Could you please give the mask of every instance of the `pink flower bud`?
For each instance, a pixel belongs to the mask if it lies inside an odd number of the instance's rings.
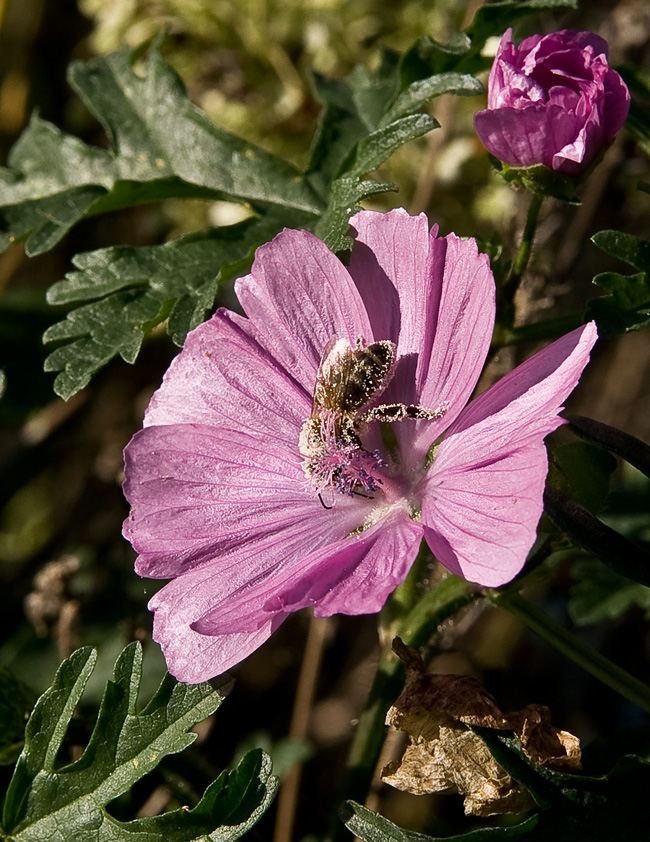
[[[604,149],[624,123],[629,110],[630,98],[628,88],[618,73],[607,64],[607,42],[593,33],[564,30],[544,36],[536,35],[526,38],[517,48],[512,42],[512,29],[502,37],[490,74],[488,88],[488,108],[475,115],[475,127],[480,139],[491,154],[510,166],[523,168],[540,165],[567,175],[575,175],[585,170]]]

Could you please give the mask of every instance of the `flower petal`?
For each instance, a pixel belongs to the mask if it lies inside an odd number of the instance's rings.
[[[426,538],[433,551],[446,566],[468,579],[490,587],[506,583],[521,569],[534,538],[541,509],[541,496],[547,469],[543,438],[563,422],[559,415],[563,401],[576,386],[597,336],[595,324],[590,323],[564,336],[529,359],[470,404],[448,431],[438,450],[433,464],[423,483],[422,519]]]
[[[281,441],[295,449],[303,420],[310,414],[311,392],[307,393],[257,341],[254,325],[249,321],[220,308],[211,319],[188,334],[183,350],[172,362],[145,415],[145,426],[196,423],[219,426],[223,425]]]
[[[294,551],[300,556],[326,543],[342,538],[362,523],[373,503],[365,498],[337,495],[336,513],[329,511],[307,491],[296,443],[291,451],[272,440],[225,429],[196,425],[148,427],[134,437],[125,452],[127,479],[123,490],[133,509],[124,526],[124,534],[140,554],[135,568],[139,574],[154,577],[178,576],[209,563],[224,580],[224,586],[254,578],[280,564],[292,561]],[[245,565],[239,561],[243,556],[251,560]]]
[[[418,341],[425,333],[425,321],[434,296],[433,309],[435,310],[438,289],[430,280],[429,231],[428,220],[424,214],[414,217],[401,208],[385,213],[362,211],[349,220],[355,237],[349,268],[367,310],[375,339],[391,339],[398,347],[398,354],[408,353],[413,347],[418,348]],[[400,399],[409,403],[417,399],[414,381],[410,392]]]
[[[274,357],[279,360],[309,394],[313,393],[319,362],[325,346],[331,337],[347,338],[353,346],[360,335],[369,343],[373,337],[365,307],[347,270],[323,242],[307,231],[285,230],[269,243],[258,249],[250,275],[236,282],[236,291],[241,305],[256,326],[257,334]]]
[[[241,661],[264,642],[279,626],[288,614],[303,607],[315,605],[318,616],[328,616],[336,612],[354,614],[369,613],[379,610],[389,594],[405,577],[416,555],[422,535],[422,526],[410,520],[403,510],[362,533],[332,543],[298,561],[291,566],[263,578],[239,577],[237,586],[230,589],[223,586],[223,572],[211,565],[176,578],[155,595],[149,602],[149,609],[155,612],[153,637],[163,648],[169,671],[181,681],[198,682],[222,673]],[[241,557],[242,566],[247,567],[252,560]],[[215,606],[215,593],[220,591],[219,604]]]
[[[462,240],[455,236],[437,237],[435,228],[429,235],[426,216],[412,217],[400,208],[386,214],[360,212],[350,221],[357,233],[349,267],[365,302],[376,338],[389,338],[397,344],[398,363],[393,379],[380,401],[422,405],[431,410],[446,405],[446,413],[440,421],[404,421],[394,426],[402,453],[404,470],[408,471],[419,462],[430,445],[459,413],[474,389],[487,354],[493,330],[495,288],[487,257],[479,253],[474,240]]]
[[[618,73],[607,66],[607,42],[593,33],[564,30],[544,36],[536,35],[526,39],[516,48],[512,42],[512,31],[508,30],[502,38],[490,72],[488,87],[488,109],[475,114],[475,128],[481,140],[491,154],[513,167],[544,166],[567,175],[578,175],[599,155],[624,122],[628,112],[630,97],[628,89]]]
[[[267,614],[263,625],[252,631],[211,637],[192,630],[192,623],[205,612],[204,599],[206,594],[210,594],[215,574],[211,568],[205,568],[175,579],[159,591],[149,602],[148,608],[154,612],[153,638],[162,648],[169,672],[182,682],[199,683],[221,674],[243,660],[265,642],[287,617],[284,613]]]
[[[485,586],[496,587],[510,580],[520,571],[535,540],[537,525],[542,512],[542,497],[547,471],[547,453],[541,441],[537,446],[526,446],[512,453],[499,456],[492,460],[459,466],[454,470],[441,471],[425,486],[422,513],[425,538],[436,558],[453,573]]]
[[[522,109],[513,107],[479,111],[474,118],[475,129],[484,146],[493,155],[510,166],[519,167],[527,167],[542,164],[550,169],[553,165],[553,157],[556,152],[575,140],[580,129],[580,125],[574,114],[552,105],[533,105]]]
[[[392,511],[378,523],[359,534],[354,534],[309,553],[299,562],[241,590],[194,622],[192,628],[204,634],[223,635],[256,630],[267,622],[269,613],[288,613],[307,607],[313,607],[316,616],[329,616],[335,613],[364,614],[379,611],[389,594],[404,580],[417,554],[422,536],[422,526],[409,518],[404,507]]]

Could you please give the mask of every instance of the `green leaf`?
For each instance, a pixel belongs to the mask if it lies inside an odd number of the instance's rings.
[[[520,18],[546,10],[567,8],[576,9],[578,5],[578,0],[498,0],[494,2],[487,2],[478,8],[470,25],[465,32],[471,39],[473,49],[480,48],[490,36],[502,35],[507,28]]]
[[[591,558],[580,560],[571,567],[571,575],[578,580],[571,588],[567,605],[570,617],[576,625],[588,625],[607,620],[616,620],[634,606],[639,607],[645,611],[646,617],[650,616],[650,588],[634,582],[602,564],[596,559]]]
[[[327,209],[317,224],[315,231],[316,235],[321,238],[333,252],[349,249],[350,241],[348,234],[349,225],[348,221],[358,208],[358,203],[363,199],[380,192],[392,191],[396,189],[396,185],[370,180],[361,181],[356,177],[343,177],[331,183],[330,202]]]
[[[601,273],[594,278],[592,282],[608,290],[610,294],[592,300],[588,303],[586,318],[596,320],[601,335],[613,335],[643,328],[650,323],[650,242],[622,232],[609,230],[596,233],[591,240],[603,251],[635,268],[638,272],[632,275],[624,275],[612,272]]]
[[[429,100],[443,93],[470,95],[482,92],[482,85],[471,75],[452,72],[433,73],[426,60],[438,51],[445,50],[430,39],[420,39],[401,61],[394,52],[384,51],[379,69],[373,73],[362,67],[356,67],[345,81],[337,81],[315,74],[313,78],[314,92],[323,108],[308,170],[308,181],[327,202],[327,207],[314,231],[335,251],[348,248],[347,229],[349,216],[357,210],[359,201],[376,193],[396,189],[385,183],[363,180],[365,175],[375,170],[401,146],[439,126],[434,117],[418,112]],[[456,45],[447,49],[445,55],[459,57],[467,50],[468,40],[462,36]]]
[[[180,79],[152,47],[140,73],[135,73],[131,51],[124,50],[83,63],[74,62],[69,69],[69,82],[104,127],[112,145],[112,152],[89,146],[35,116],[9,155],[9,169],[0,170],[0,225],[4,230],[0,244],[5,249],[11,242],[27,238],[26,251],[33,256],[52,247],[81,217],[139,203],[173,197],[218,198],[272,204],[318,215],[321,204],[299,172],[287,162],[215,126],[203,112],[190,102]]]
[[[344,81],[331,80],[314,73],[313,84],[315,96],[324,105],[308,169],[308,181],[327,203],[327,208],[316,229],[335,249],[344,247],[347,218],[356,208],[359,200],[388,188],[384,185],[373,189],[370,182],[361,181],[365,175],[375,170],[401,146],[440,125],[433,117],[417,112],[433,98],[444,93],[470,95],[482,92],[482,85],[471,75],[452,72],[434,73],[427,59],[441,51],[453,60],[462,55],[468,47],[467,37],[462,36],[449,48],[442,47],[429,39],[420,39],[401,61],[394,52],[384,51],[379,68],[373,73],[358,65]]]
[[[168,317],[168,333],[177,345],[182,345],[188,331],[201,322],[212,305],[219,284],[247,266],[256,247],[271,238],[283,227],[283,214],[276,211],[259,218],[251,218],[236,225],[201,232],[157,246],[135,248],[120,246],[79,254],[72,260],[77,270],[66,275],[65,279],[53,285],[47,293],[50,304],[67,304],[92,301],[71,311],[64,320],[51,326],[44,335],[44,342],[65,342],[49,355],[45,363],[46,371],[60,371],[53,385],[57,393],[66,400],[86,385],[96,371],[118,354],[129,363],[135,361],[146,332]]]
[[[461,64],[465,67],[467,57],[471,54],[471,41],[465,33],[458,33],[445,44],[436,41],[427,35],[421,37],[404,53],[400,62],[400,75],[401,81],[400,88],[403,92],[410,83],[418,80],[425,79],[432,74],[441,74],[449,71]],[[484,60],[480,59],[471,68],[474,73],[483,69]]]
[[[608,495],[610,478],[617,465],[616,460],[603,448],[587,442],[572,442],[561,446],[550,446],[550,462],[549,485],[560,490],[583,505],[592,512],[599,512],[604,505]]]
[[[636,236],[613,230],[605,230],[595,234],[591,239],[598,248],[610,255],[629,264],[639,271],[646,274],[650,273],[650,241],[642,240]]]
[[[0,721],[2,728],[0,735],[0,766],[14,764],[23,747],[26,721],[35,701],[34,694],[24,683],[20,681],[5,667],[0,667]]]
[[[629,540],[594,516],[583,506],[566,496],[559,490],[547,486],[544,495],[544,510],[555,523],[574,543],[598,558],[609,567],[620,574],[646,586],[650,586],[650,554],[645,549]]]
[[[268,760],[261,752],[249,752],[233,772],[225,772],[209,786],[194,810],[181,809],[154,817],[122,822],[111,817],[104,807],[113,799],[129,790],[143,775],[155,768],[164,756],[181,751],[197,738],[189,729],[219,707],[228,688],[223,681],[217,688],[210,684],[184,685],[167,676],[148,705],[138,714],[136,705],[141,676],[142,648],[136,643],[128,645],[116,662],[113,679],[107,683],[98,718],[87,747],[79,760],[64,766],[56,761],[75,707],[94,666],[97,654],[89,648],[77,650],[59,669],[53,684],[38,701],[26,728],[25,747],[19,759],[5,799],[3,821],[4,835],[17,842],[136,842],[208,842],[207,837],[222,842],[238,838],[251,827],[268,806],[275,790],[275,779],[271,778]]]
[[[650,323],[650,277],[644,273],[626,276],[616,273],[601,273],[592,281],[611,293],[590,301],[587,308],[585,318],[596,320],[600,336],[619,334],[642,329]]]
[[[446,93],[466,96],[477,95],[483,93],[483,85],[473,75],[451,72],[437,74],[411,83],[394,101],[382,119],[381,124],[385,125],[397,119],[420,109],[433,98]]]
[[[509,774],[527,787],[540,807],[539,812],[511,827],[491,827],[449,837],[430,836],[401,829],[381,816],[351,801],[345,802],[340,814],[350,830],[365,842],[480,842],[550,842],[575,842],[582,839],[591,842],[612,842],[619,839],[628,842],[645,842],[650,814],[647,792],[650,781],[650,764],[634,756],[623,757],[607,776],[597,777],[564,774],[539,766],[533,767],[522,753],[515,738],[482,728],[475,728],[499,763]]]
[[[433,118],[425,114],[412,114],[396,120],[388,125],[369,134],[357,143],[350,160],[346,162],[344,169],[350,178],[354,176],[360,177],[375,170],[385,161],[401,146],[407,142],[421,136],[438,127],[439,123]]]
[[[375,73],[370,73],[364,66],[357,66],[344,81],[328,78],[316,73],[312,74],[312,86],[315,97],[323,106],[307,172],[310,183],[316,188],[321,196],[328,197],[330,183],[345,172],[344,161],[354,159],[355,145],[377,129],[389,103],[397,91],[399,79],[397,55],[390,51],[383,51],[381,59],[381,64]]]
[[[419,833],[402,829],[382,816],[352,801],[345,801],[338,812],[342,820],[354,836],[366,842],[431,842],[432,837]]]
[[[0,251],[4,251],[13,243],[26,239],[26,251],[28,255],[33,256],[49,250],[82,218],[106,191],[97,186],[75,187],[40,198],[29,199],[15,204],[6,204],[11,195],[2,185],[4,172],[0,171],[0,225],[7,233],[0,231]]]

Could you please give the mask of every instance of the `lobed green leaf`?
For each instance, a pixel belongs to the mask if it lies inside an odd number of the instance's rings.
[[[609,230],[596,233],[591,240],[603,251],[638,270],[637,274],[625,275],[613,272],[602,273],[593,278],[593,282],[607,290],[609,294],[589,301],[585,318],[596,320],[601,335],[613,335],[643,328],[650,323],[650,242],[622,232]]]
[[[78,221],[85,216],[140,203],[174,197],[218,198],[270,204],[316,215],[322,208],[320,201],[298,171],[287,162],[219,128],[187,98],[183,84],[154,48],[150,50],[140,73],[135,72],[132,53],[126,49],[85,63],[74,62],[69,69],[69,82],[103,126],[112,144],[111,152],[89,146],[35,116],[9,155],[9,169],[0,170],[0,249],[25,238],[27,252],[33,256],[49,249]]]
[[[472,75],[453,72],[444,72],[413,82],[397,96],[382,119],[381,124],[385,125],[397,119],[420,109],[432,99],[446,93],[455,95],[468,96],[477,95],[483,93],[483,85]]]
[[[316,226],[315,232],[332,251],[340,251],[349,249],[350,243],[348,235],[349,226],[348,220],[355,212],[359,202],[363,199],[381,192],[391,191],[396,189],[395,185],[371,180],[362,181],[355,177],[343,177],[333,182],[331,187],[330,200],[328,207]]]
[[[52,686],[39,698],[26,728],[25,743],[6,796],[3,817],[3,836],[19,842],[128,842],[199,842],[235,840],[250,828],[267,808],[277,787],[267,757],[260,751],[249,752],[234,771],[222,773],[191,811],[184,808],[155,817],[122,822],[115,819],[104,809],[110,801],[129,790],[143,775],[155,768],[164,756],[184,750],[197,737],[189,728],[215,711],[227,693],[228,683],[184,685],[167,676],[147,706],[139,713],[136,706],[141,677],[142,655],[140,644],[129,644],[116,663],[112,681],[107,682],[95,728],[83,755],[73,763],[61,765],[58,756],[73,713],[95,664],[96,654],[90,647],[76,651],[59,669]]]
[[[412,114],[398,119],[391,123],[367,135],[356,144],[350,160],[346,162],[345,169],[348,177],[360,177],[375,170],[391,156],[396,150],[407,142],[421,136],[438,127],[439,123],[434,118],[424,114]]]
[[[97,370],[118,355],[128,362],[134,362],[147,331],[167,318],[167,331],[177,345],[182,345],[187,333],[204,319],[207,310],[211,308],[219,285],[241,269],[248,266],[255,248],[272,237],[282,228],[283,215],[276,210],[259,217],[251,218],[236,225],[204,231],[157,246],[135,248],[122,245],[78,255],[72,260],[77,269],[47,291],[50,304],[68,304],[90,301],[68,313],[65,319],[51,326],[44,335],[44,342],[65,342],[47,357],[44,368],[49,371],[59,371],[53,387],[60,396],[67,399],[86,385]]]

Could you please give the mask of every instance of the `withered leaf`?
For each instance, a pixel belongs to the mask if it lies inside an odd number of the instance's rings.
[[[464,808],[466,813],[481,816],[520,812],[532,806],[533,802],[526,789],[512,779],[493,757],[483,740],[469,726],[515,731],[530,762],[574,770],[580,766],[580,748],[578,739],[567,732],[560,731],[551,725],[549,708],[534,704],[514,713],[503,713],[493,698],[471,677],[459,675],[427,675],[418,654],[404,645],[398,637],[392,646],[406,667],[406,680],[403,692],[388,713],[386,722],[409,735],[409,743],[401,760],[390,763],[382,772],[382,780],[399,789],[416,794],[439,792],[457,792],[465,796]]]

